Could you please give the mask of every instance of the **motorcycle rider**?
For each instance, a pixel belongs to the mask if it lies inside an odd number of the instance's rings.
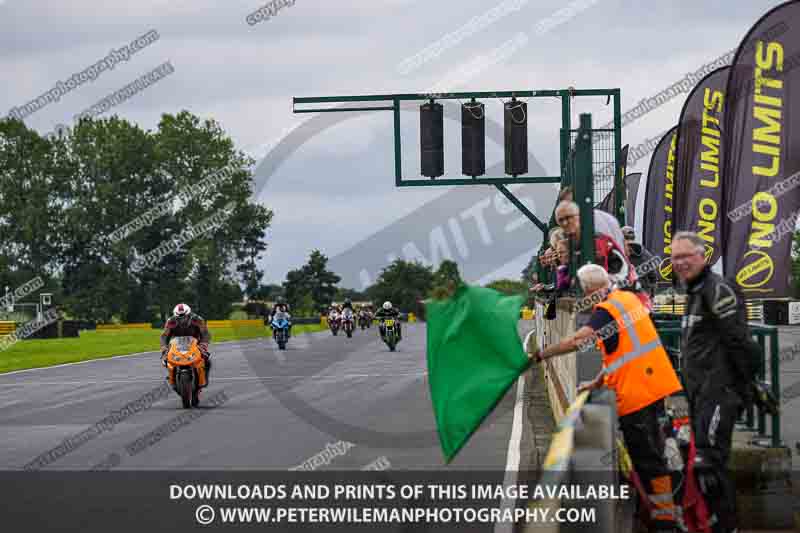
[[[328,314],[328,324],[337,323],[340,319],[340,314],[337,308],[337,304],[332,303],[329,307]]]
[[[402,339],[401,324],[398,318],[399,318],[400,313],[398,309],[394,307],[390,301],[383,302],[382,308],[375,313],[375,318],[380,319],[380,332],[381,338],[385,338],[385,329],[384,320],[388,318],[394,318],[398,337],[398,341]]]
[[[282,297],[278,297],[277,301],[270,313],[269,324],[270,322],[270,328],[275,316],[275,314],[279,312],[285,313],[285,317],[288,323],[288,328],[287,337],[290,338],[291,336],[292,326],[291,315],[289,312],[289,304],[285,300],[285,298],[281,296]]]
[[[167,362],[166,357],[169,350],[169,344],[172,337],[190,336],[197,339],[199,348],[204,361],[206,378],[206,387],[209,382],[211,363],[209,349],[210,335],[205,320],[199,315],[192,313],[191,308],[187,305],[183,303],[178,303],[173,310],[173,316],[166,322],[160,338],[161,358],[162,364],[167,368]]]

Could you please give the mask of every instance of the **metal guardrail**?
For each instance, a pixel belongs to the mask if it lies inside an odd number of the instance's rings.
[[[685,314],[686,307],[684,303],[662,303],[662,304],[653,304],[653,312],[661,314],[671,314],[681,316]],[[746,301],[748,321],[763,322],[764,320],[764,304],[760,301]]]
[[[152,329],[152,323],[125,323],[123,324],[99,324],[95,327],[97,331],[115,331],[131,329]]]
[[[763,356],[759,373],[759,379],[764,380],[766,376],[767,357],[769,358],[770,382],[775,397],[780,401],[781,390],[780,385],[780,366],[778,327],[751,323],[749,325],[752,337],[761,345]],[[678,360],[672,362],[682,380],[682,364],[680,360],[680,345],[681,329],[679,320],[674,319],[674,315],[665,315],[653,315],[653,319],[662,342],[665,347],[672,357],[678,356]],[[751,431],[758,431],[759,437],[766,438],[771,435],[771,447],[781,447],[780,414],[770,416],[771,421],[770,426],[771,433],[767,436],[766,427],[767,414],[752,406],[746,410],[742,423]]]

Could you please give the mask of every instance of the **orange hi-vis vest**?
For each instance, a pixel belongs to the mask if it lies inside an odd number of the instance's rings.
[[[604,384],[615,391],[617,398],[618,415],[622,416],[636,411],[683,389],[667,354],[663,347],[648,310],[641,302],[637,295],[629,291],[615,290],[608,295],[607,299],[596,305],[608,311],[615,321],[607,326],[608,331],[596,331],[598,348],[603,355]],[[601,339],[614,332],[618,334],[619,340],[615,351],[608,354]]]

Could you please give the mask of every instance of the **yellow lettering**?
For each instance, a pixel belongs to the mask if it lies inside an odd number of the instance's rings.
[[[772,42],[768,43],[765,56],[764,54],[764,41],[758,41],[756,48],[756,63],[759,68],[766,70],[772,69],[777,64],[777,71],[783,71],[783,48],[781,44],[777,42]]]
[[[712,110],[716,107],[716,112],[721,112],[723,103],[723,93],[720,91],[712,91],[706,87],[704,95],[704,107],[708,110]]]
[[[761,191],[754,195],[752,201],[752,214],[753,218],[752,227],[752,231],[748,242],[750,246],[767,247],[772,247],[773,241],[767,237],[774,231],[775,225],[771,222],[777,214],[778,210],[777,202],[774,196],[767,192]],[[769,208],[766,212],[762,210],[765,207]]]
[[[756,104],[773,106],[774,107],[782,107],[782,99],[777,97],[768,96],[759,94],[755,94],[754,100]]]
[[[777,145],[780,144],[781,123],[782,113],[780,109],[773,109],[762,107],[754,107],[754,119],[765,125],[755,128],[753,136],[755,142],[759,142]]]
[[[755,194],[752,199],[752,210],[753,218],[762,222],[767,222],[773,220],[777,214],[778,210],[777,202],[774,196],[768,192],[760,191]],[[769,211],[765,213],[760,210],[761,206],[769,206]]]
[[[778,174],[780,166],[780,153],[778,147],[772,147],[764,145],[758,145],[754,144],[753,149],[756,153],[760,153],[772,156],[772,162],[770,167],[752,166],[753,174],[759,176],[774,177]]]
[[[767,247],[772,247],[772,240],[765,237],[771,234],[774,230],[775,224],[753,221],[752,226],[752,231],[748,243],[750,246]]]
[[[763,71],[759,68],[755,68],[755,92],[757,95],[762,93],[763,86],[774,89],[783,89],[783,81],[776,79],[767,77],[763,75]]]
[[[712,198],[703,198],[698,205],[700,218],[703,220],[698,221],[699,230],[697,232],[700,237],[708,242],[713,244],[715,241],[713,234],[716,227],[715,221],[717,217],[717,204]]]
[[[701,160],[708,163],[719,164],[719,149],[720,143],[719,139],[715,139],[704,135],[702,137],[702,143],[704,147],[708,149],[703,151],[701,154]]]

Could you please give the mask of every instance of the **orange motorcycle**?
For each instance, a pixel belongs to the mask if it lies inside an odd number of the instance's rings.
[[[199,406],[199,390],[207,385],[206,378],[205,365],[196,338],[190,336],[172,337],[167,356],[168,379],[174,390],[178,393],[182,400],[184,408],[195,407]]]

